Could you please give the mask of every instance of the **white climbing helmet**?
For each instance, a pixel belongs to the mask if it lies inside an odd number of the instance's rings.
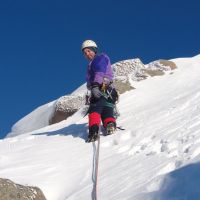
[[[87,47],[92,47],[97,48],[97,45],[94,41],[90,40],[86,40],[82,43],[81,50],[82,50]]]

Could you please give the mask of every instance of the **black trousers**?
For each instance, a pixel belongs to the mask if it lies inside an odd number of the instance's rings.
[[[92,103],[90,104],[89,113],[89,127],[93,126],[94,125],[98,125],[99,127],[101,120],[105,128],[109,122],[113,122],[116,123],[116,120],[114,116],[114,106],[110,106],[104,97],[101,97],[99,100],[94,103]]]

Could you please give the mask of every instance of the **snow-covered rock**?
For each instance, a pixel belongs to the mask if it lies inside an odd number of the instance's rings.
[[[112,65],[114,73],[115,79],[114,83],[121,94],[132,89],[134,89],[134,82],[140,81],[145,79],[149,77],[150,76],[157,76],[164,75],[166,71],[173,70],[177,68],[176,64],[172,61],[164,60],[158,60],[145,65],[142,62],[139,58],[135,58],[137,59],[131,59],[118,62]]]
[[[48,103],[37,108],[33,111],[21,119],[16,123],[12,126],[11,132],[7,134],[7,137],[12,137],[16,135],[19,135],[24,133],[29,132],[45,127],[49,125],[49,121],[50,121],[53,115],[55,108],[55,102],[57,101],[53,101],[49,103]]]
[[[143,74],[144,76],[144,72],[145,66],[139,58],[135,58],[137,59],[131,59],[118,62],[112,65],[114,73],[114,76],[116,80],[120,80],[124,82],[129,82],[130,77],[133,81],[138,81],[144,79]]]

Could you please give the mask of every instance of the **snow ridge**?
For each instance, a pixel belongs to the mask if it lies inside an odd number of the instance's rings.
[[[200,183],[199,165],[200,157],[200,104],[199,100],[200,94],[200,80],[199,76],[200,72],[199,64],[200,60],[200,55],[190,58],[180,58],[171,60],[177,65],[177,69],[172,73],[167,73],[163,76],[150,77],[144,81],[134,82],[135,89],[122,94],[118,106],[121,114],[117,122],[127,130],[118,130],[116,134],[107,137],[101,136],[100,162],[99,165],[99,199],[114,200],[116,199],[121,200],[176,200],[185,199],[187,200],[200,199],[199,185]],[[16,136],[0,140],[0,177],[4,178],[8,178],[18,183],[26,185],[35,185],[41,188],[48,200],[75,200],[81,199],[86,200],[91,198],[93,185],[92,177],[93,165],[93,158],[96,148],[95,144],[85,144],[84,140],[87,136],[87,118],[83,118],[80,110],[65,121]],[[145,64],[144,69],[149,68]]]

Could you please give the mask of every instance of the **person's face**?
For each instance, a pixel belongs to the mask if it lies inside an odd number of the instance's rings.
[[[86,47],[83,51],[83,53],[87,60],[88,59],[89,61],[93,60],[94,56],[95,58],[95,52],[87,48]]]

